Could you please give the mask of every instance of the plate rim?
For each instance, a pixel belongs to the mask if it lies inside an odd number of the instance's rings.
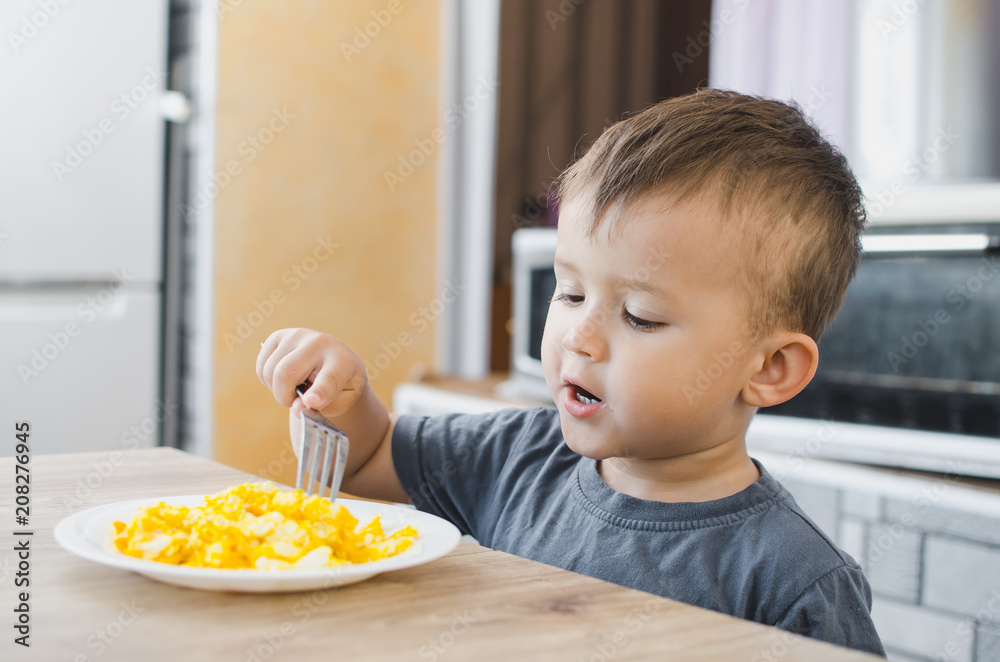
[[[176,583],[164,578],[220,583],[233,590],[253,591],[256,585],[292,584],[297,586],[286,590],[307,590],[311,588],[336,588],[338,579],[360,581],[379,574],[416,566],[444,557],[457,547],[462,535],[455,525],[441,517],[397,504],[338,497],[337,502],[353,512],[351,505],[360,504],[361,509],[384,516],[386,510],[398,513],[406,523],[418,528],[418,543],[422,543],[419,551],[363,563],[310,569],[294,569],[267,571],[252,569],[229,569],[182,566],[135,558],[107,549],[106,545],[88,535],[87,528],[96,520],[112,511],[162,503],[182,503],[216,494],[195,494],[137,498],[98,505],[66,515],[53,528],[54,538],[61,548],[81,558],[103,565],[137,573],[159,581]],[[429,524],[435,536],[433,540],[421,539],[425,534],[420,528]],[[331,585],[323,587],[321,583],[329,580]],[[194,588],[199,586],[184,583]]]

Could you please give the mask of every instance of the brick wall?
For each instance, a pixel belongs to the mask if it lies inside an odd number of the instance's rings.
[[[873,618],[891,660],[914,661],[983,662],[1000,659],[1000,486],[996,491],[962,486],[947,477],[900,475],[893,471],[819,460],[790,462],[788,457],[751,451],[792,493],[804,511],[848,553],[862,565],[874,593]]]

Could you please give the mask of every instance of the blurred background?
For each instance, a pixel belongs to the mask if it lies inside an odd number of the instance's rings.
[[[58,0],[7,0],[0,11],[6,45],[0,49],[2,144],[0,155],[0,397],[3,425],[29,419],[37,452],[80,452],[169,445],[287,484],[294,472],[285,412],[254,376],[259,345],[273,330],[295,326],[317,328],[345,340],[364,359],[376,393],[398,411],[478,410],[540,402],[536,348],[557,211],[548,193],[553,178],[614,122],[651,104],[708,85],[795,102],[850,159],[867,195],[870,227],[864,264],[832,329],[822,341],[822,369],[806,393],[756,419],[748,441],[826,531],[863,563],[875,589],[877,624],[896,660],[1000,660],[1000,607],[991,607],[989,590],[1000,591],[1000,281],[996,259],[1000,232],[1000,4],[992,0],[684,0],[353,0],[342,2],[240,0],[65,3]]]

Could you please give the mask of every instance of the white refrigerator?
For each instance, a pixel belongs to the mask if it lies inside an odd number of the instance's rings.
[[[159,104],[167,83],[168,1],[160,0],[61,3],[57,0],[5,0],[0,9],[0,84],[0,338],[0,438],[11,442],[0,446],[0,455],[12,455],[15,421],[30,422],[32,453],[133,449],[158,444],[163,418],[174,413],[160,400],[165,128]]]

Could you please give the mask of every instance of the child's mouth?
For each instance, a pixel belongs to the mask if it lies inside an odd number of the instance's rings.
[[[587,405],[594,405],[603,401],[579,386],[573,385],[574,395],[577,401]]]
[[[586,418],[594,414],[604,407],[604,401],[592,393],[575,384],[569,383],[564,391],[565,395],[563,401],[564,409],[571,415],[576,418]]]

